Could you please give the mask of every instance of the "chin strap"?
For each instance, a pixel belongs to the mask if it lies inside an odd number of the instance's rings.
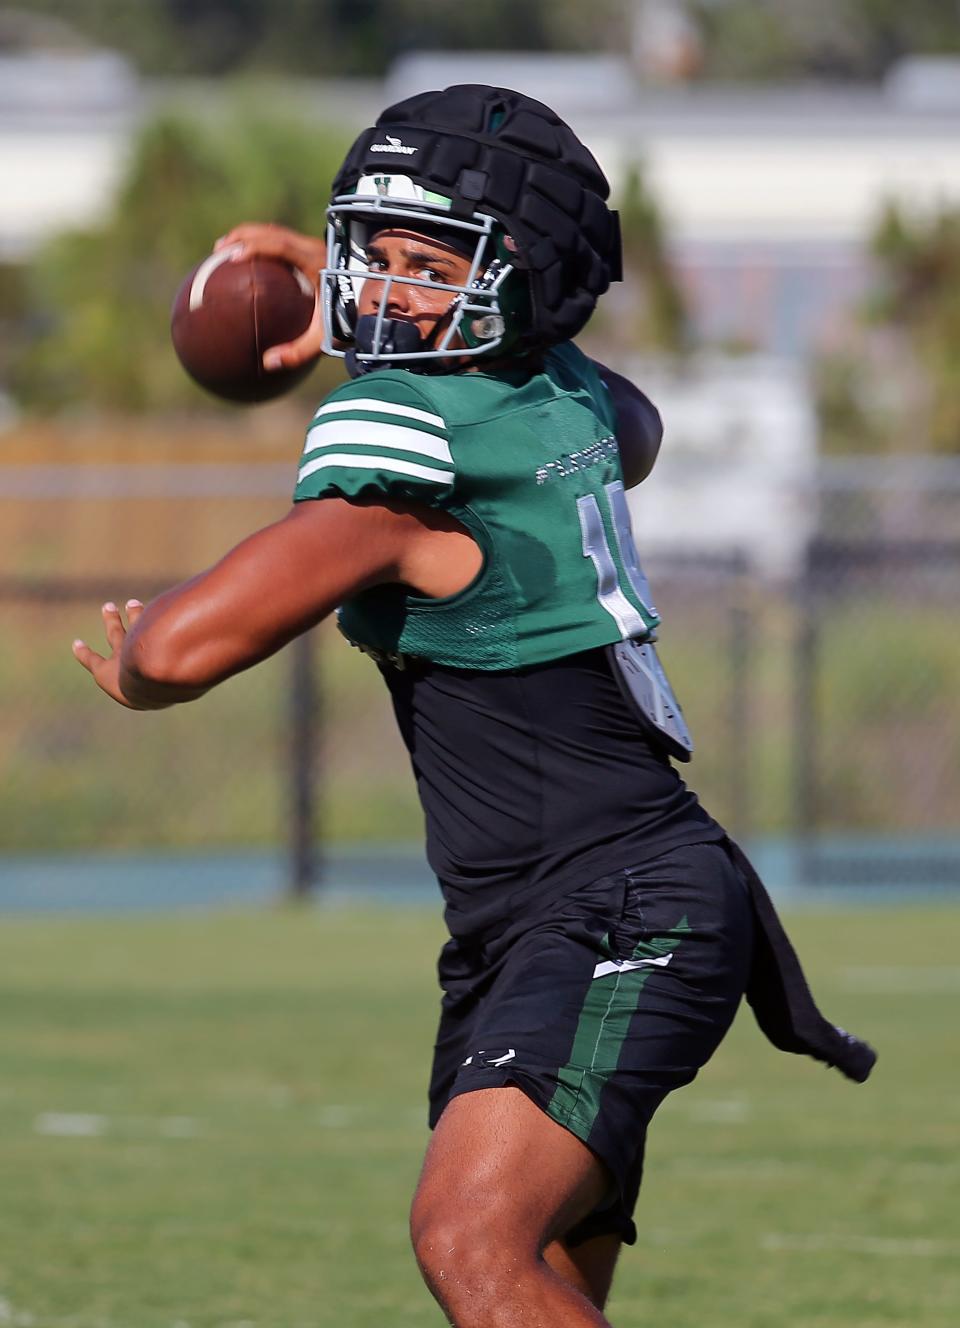
[[[346,353],[345,360],[347,371],[352,379],[378,369],[410,366],[411,362],[400,361],[398,366],[392,365],[389,358],[392,354],[408,354],[431,348],[423,342],[415,325],[408,321],[386,318],[382,321],[379,354],[383,358],[373,361],[359,359],[358,354],[372,354],[377,315],[363,315],[358,319],[354,335],[354,346]]]

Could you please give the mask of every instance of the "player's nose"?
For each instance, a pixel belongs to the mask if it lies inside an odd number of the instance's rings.
[[[404,283],[391,280],[395,273],[384,273],[383,278],[370,284],[374,287],[372,292],[374,312],[379,312],[382,304],[386,305],[386,315],[409,312],[409,287]]]

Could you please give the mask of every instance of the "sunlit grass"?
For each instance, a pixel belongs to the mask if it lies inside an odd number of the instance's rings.
[[[237,1328],[403,1328],[442,1322],[415,1271],[405,1235],[406,1210],[425,1140],[424,1094],[437,1000],[432,968],[441,928],[434,912],[318,909],[149,919],[9,922],[0,937],[0,1176],[0,1300],[7,1323],[42,1328]],[[745,1013],[702,1079],[667,1102],[652,1130],[636,1248],[624,1256],[610,1315],[619,1328],[645,1328],[653,1319],[683,1328],[954,1328],[960,1313],[960,1242],[956,1226],[960,1066],[949,1054],[960,975],[955,957],[956,911],[903,910],[800,914],[791,926],[826,1011],[874,1041],[882,1054],[873,1081],[857,1087],[813,1063],[774,1052]]]

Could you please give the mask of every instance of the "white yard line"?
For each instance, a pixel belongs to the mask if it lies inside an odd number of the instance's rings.
[[[78,1137],[93,1137],[103,1135],[109,1127],[108,1118],[102,1115],[89,1113],[43,1112],[34,1119],[34,1133],[48,1135]]]
[[[157,1134],[170,1139],[183,1139],[196,1137],[201,1131],[200,1122],[187,1116],[155,1117],[121,1116],[111,1117],[97,1113],[50,1111],[36,1115],[33,1124],[34,1133],[44,1135],[62,1137],[101,1137],[107,1134]]]
[[[30,1328],[35,1322],[35,1316],[27,1311],[17,1309],[4,1295],[0,1294],[0,1324],[5,1328]]]

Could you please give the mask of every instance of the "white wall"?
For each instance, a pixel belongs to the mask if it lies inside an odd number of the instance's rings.
[[[761,574],[775,578],[792,573],[815,526],[816,427],[806,376],[797,362],[767,356],[707,357],[694,360],[685,372],[640,362],[630,367],[630,376],[647,392],[662,414],[665,440],[652,475],[629,494],[634,535],[642,559],[646,551],[726,552],[735,548],[746,554]]]
[[[110,206],[130,143],[130,124],[43,127],[0,123],[0,259],[25,255],[56,231],[95,220]]]

